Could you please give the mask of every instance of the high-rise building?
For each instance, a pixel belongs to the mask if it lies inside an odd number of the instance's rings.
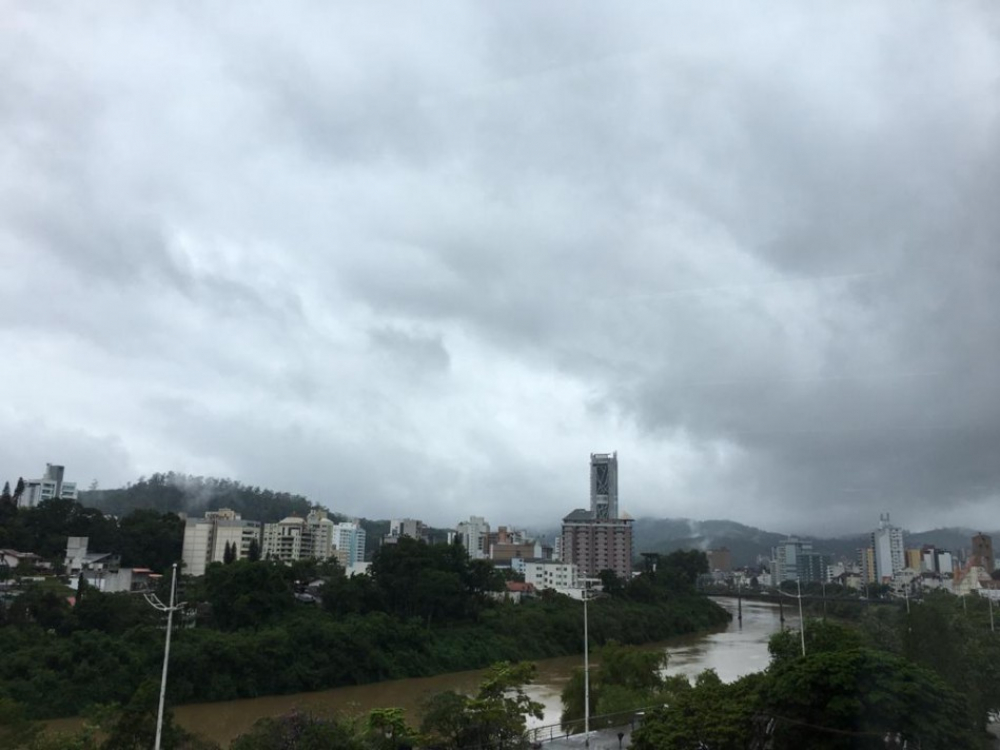
[[[883,582],[891,578],[896,573],[904,569],[905,565],[905,550],[902,530],[890,524],[890,515],[886,513],[880,516],[879,526],[871,535],[871,546],[874,552],[875,573],[877,582]]]
[[[591,453],[590,458],[590,494],[591,510],[597,520],[618,519],[618,470],[617,451],[609,454],[599,454]]]
[[[357,522],[344,522],[333,525],[333,545],[339,552],[341,557],[346,557],[347,563],[346,567],[364,562],[366,546],[366,530]]]
[[[972,564],[982,568],[988,574],[992,574],[995,564],[994,556],[991,537],[981,532],[972,537]]]
[[[25,480],[24,491],[18,499],[18,507],[27,508],[33,508],[43,501],[56,498],[67,499],[76,499],[78,496],[76,483],[64,481],[65,466],[60,465],[46,464],[46,470],[44,476],[38,479]]]
[[[477,559],[487,558],[489,554],[489,546],[490,526],[483,517],[471,516],[469,520],[458,524],[456,529],[459,540],[466,550],[470,558]]]
[[[230,509],[221,509],[217,511],[206,512],[203,519],[188,518],[185,523],[182,553],[185,575],[202,576],[209,563],[216,562],[224,562],[226,546],[236,550],[236,559],[247,559],[254,540],[260,545],[261,526],[259,522],[242,520],[240,514]]]
[[[575,564],[581,575],[590,578],[597,577],[603,570],[611,570],[620,578],[629,579],[632,573],[633,541],[632,526],[634,520],[629,517],[610,519],[595,519],[590,511],[580,509],[572,512],[563,519],[562,535],[563,539],[562,552],[564,562]]]
[[[786,581],[797,581],[801,583],[822,583],[828,580],[829,562],[827,556],[815,553],[811,543],[791,536],[773,548],[771,566],[772,580],[777,586]]]
[[[871,546],[858,550],[859,556],[858,562],[860,568],[862,581],[866,583],[874,583],[876,580],[876,567],[874,550]]]
[[[617,453],[605,454],[590,454],[590,510],[576,509],[563,519],[561,546],[561,559],[565,562],[575,564],[582,576],[592,578],[609,569],[622,578],[631,578],[633,550],[633,518],[619,513],[618,498],[618,468]]]

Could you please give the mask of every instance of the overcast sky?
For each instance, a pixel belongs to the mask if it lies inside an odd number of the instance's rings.
[[[68,478],[112,488],[159,470],[213,475],[300,493],[337,511],[376,518],[408,515],[446,526],[475,513],[496,524],[552,524],[588,500],[588,453],[619,450],[621,508],[634,516],[727,518],[780,531],[826,534],[871,528],[883,509],[913,531],[940,525],[1000,526],[1000,5],[994,2],[680,3],[72,3],[0,1],[0,390],[0,480],[41,475],[46,462],[65,463]]]

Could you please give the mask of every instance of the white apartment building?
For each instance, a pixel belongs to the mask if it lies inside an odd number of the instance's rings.
[[[339,551],[338,559],[345,560],[344,567],[349,568],[353,565],[364,563],[366,544],[366,531],[356,522],[344,522],[333,525],[333,547]]]
[[[581,587],[578,575],[578,567],[574,564],[550,560],[527,560],[523,562],[525,582],[533,585],[536,590],[553,589],[560,591],[567,589],[577,589]]]
[[[24,491],[18,499],[18,507],[27,508],[33,508],[43,501],[55,498],[70,499],[78,499],[77,486],[75,482],[68,482],[64,480],[64,467],[60,465],[46,464],[46,470],[44,476],[39,479],[25,480]]]
[[[456,529],[458,537],[465,548],[470,558],[477,559],[483,559],[489,557],[489,542],[490,528],[484,517],[470,516],[469,521],[459,523]]]
[[[237,559],[245,559],[249,556],[251,545],[255,539],[260,545],[261,524],[256,521],[244,521],[239,514],[232,510],[223,508],[217,511],[206,512],[203,519],[188,518],[185,523],[182,557],[184,565],[184,575],[203,576],[207,567],[211,562],[223,562],[227,543],[237,551]]]
[[[891,579],[895,573],[903,570],[906,566],[903,534],[901,529],[890,524],[890,514],[886,513],[880,516],[879,526],[871,535],[871,544],[874,554],[876,581],[881,582]]]
[[[336,538],[336,525],[327,516],[326,511],[315,509],[304,519],[298,516],[289,516],[276,523],[264,524],[262,550],[262,558],[287,562],[310,558],[324,560],[333,556]]]

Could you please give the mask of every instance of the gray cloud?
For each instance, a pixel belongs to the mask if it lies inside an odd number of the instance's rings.
[[[912,528],[941,524],[989,524],[998,493],[1000,330],[1000,219],[992,204],[1000,190],[999,15],[991,5],[841,5],[824,10],[775,1],[767,13],[738,4],[576,8],[516,3],[490,11],[442,4],[434,15],[390,5],[348,9],[292,3],[234,17],[179,5],[112,14],[20,7],[0,49],[0,251],[9,286],[0,343],[19,363],[1,376],[12,422],[51,425],[24,449],[0,448],[0,468],[13,476],[58,460],[108,486],[158,469],[214,473],[303,493],[348,514],[424,516],[435,524],[482,512],[495,523],[550,522],[585,502],[587,452],[620,449],[623,507],[634,514],[721,517],[791,530],[853,530],[871,525],[882,508]],[[94,439],[116,445],[114,461],[94,459]]]

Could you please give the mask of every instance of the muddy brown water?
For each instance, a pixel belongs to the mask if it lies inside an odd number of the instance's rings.
[[[467,693],[475,691],[485,670],[474,670],[439,675],[336,688],[323,691],[179,706],[174,709],[177,722],[185,728],[226,746],[232,739],[249,730],[255,721],[266,716],[277,716],[295,710],[327,716],[345,713],[359,713],[381,707],[402,707],[412,723],[418,723],[421,703],[430,695],[449,690]],[[643,647],[653,650],[664,650],[668,655],[667,674],[682,674],[692,677],[706,669],[714,669],[724,681],[730,681],[746,674],[764,669],[768,664],[767,640],[780,626],[777,606],[762,602],[744,602],[742,627],[735,617],[737,607],[735,599],[716,599],[734,614],[734,620],[724,628],[682,636]],[[560,694],[573,671],[582,666],[582,655],[537,661],[537,679],[527,690],[530,697],[544,705],[544,718],[530,721],[530,727],[558,723],[561,709]],[[73,731],[81,726],[81,718],[69,718],[49,721],[49,731]],[[796,621],[787,608],[786,623],[796,628]]]

